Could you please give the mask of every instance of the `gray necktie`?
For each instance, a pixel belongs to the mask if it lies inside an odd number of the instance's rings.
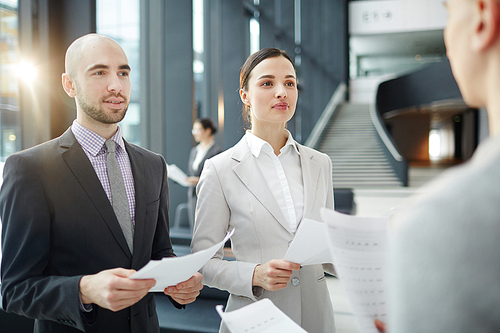
[[[107,140],[105,143],[107,150],[107,169],[111,190],[112,206],[119,222],[130,250],[133,254],[133,240],[134,228],[131,220],[127,195],[122,175],[116,158],[115,151],[116,143],[112,140]]]

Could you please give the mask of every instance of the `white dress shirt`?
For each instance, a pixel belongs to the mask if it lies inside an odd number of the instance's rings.
[[[290,132],[286,130],[288,139],[284,147],[280,148],[280,154],[276,156],[272,147],[269,143],[261,139],[247,131],[245,137],[247,143],[254,157],[256,158],[259,169],[270,189],[288,223],[290,229],[294,234],[302,218],[304,210],[304,190],[302,173],[300,161],[300,155],[295,142]]]

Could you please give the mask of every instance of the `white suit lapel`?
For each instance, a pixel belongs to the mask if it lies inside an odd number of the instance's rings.
[[[313,155],[308,154],[308,153],[301,145],[297,145],[300,153],[300,157],[302,173],[304,189],[304,213],[302,219],[311,215],[311,213],[315,206],[314,204],[316,199],[317,189],[317,185],[320,177],[321,165],[315,160]]]
[[[244,138],[235,146],[232,158],[235,163],[233,170],[240,180],[257,199],[271,214],[287,231],[291,232],[287,222],[267,183],[265,181],[263,175],[262,175],[255,159],[251,153],[246,142]]]

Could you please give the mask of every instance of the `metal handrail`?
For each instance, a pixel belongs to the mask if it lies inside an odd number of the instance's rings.
[[[396,161],[400,162],[404,161],[403,157],[401,156],[391,140],[388,136],[386,132],[382,127],[380,120],[377,113],[376,107],[374,104],[370,105],[370,114],[372,121],[379,136],[385,145]]]
[[[346,88],[346,84],[342,82],[338,86],[314,127],[305,143],[305,146],[315,148],[318,143],[322,133],[329,122],[334,113],[338,106],[344,99]]]

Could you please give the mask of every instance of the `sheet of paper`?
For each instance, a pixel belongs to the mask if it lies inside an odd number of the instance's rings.
[[[263,299],[234,311],[226,312],[222,311],[222,305],[216,306],[216,309],[219,314],[231,333],[274,333],[278,332],[297,333],[307,333],[307,332],[287,316],[268,299]]]
[[[215,254],[234,233],[234,229],[228,233],[222,241],[207,249],[195,253],[180,257],[167,257],[160,260],[151,260],[145,266],[130,277],[132,279],[149,279],[151,278],[156,280],[156,285],[149,290],[152,292],[163,292],[166,287],[175,285],[180,282],[186,281],[205,264],[208,260],[212,258]]]
[[[167,163],[167,167],[168,177],[184,187],[188,187],[191,185],[185,180],[188,176],[178,167],[174,164],[173,164],[168,165]]]
[[[389,218],[389,214],[374,218],[345,215],[328,209],[321,209],[321,215],[327,227],[328,240],[335,269],[353,310],[359,329],[361,333],[378,333],[373,321],[377,318],[387,323],[386,306],[386,254],[388,250],[388,234],[387,230]]]
[[[303,266],[326,263],[332,263],[325,226],[324,222],[320,222],[309,219],[304,219],[300,224],[292,241],[288,250],[283,259],[292,262],[300,264]]]

